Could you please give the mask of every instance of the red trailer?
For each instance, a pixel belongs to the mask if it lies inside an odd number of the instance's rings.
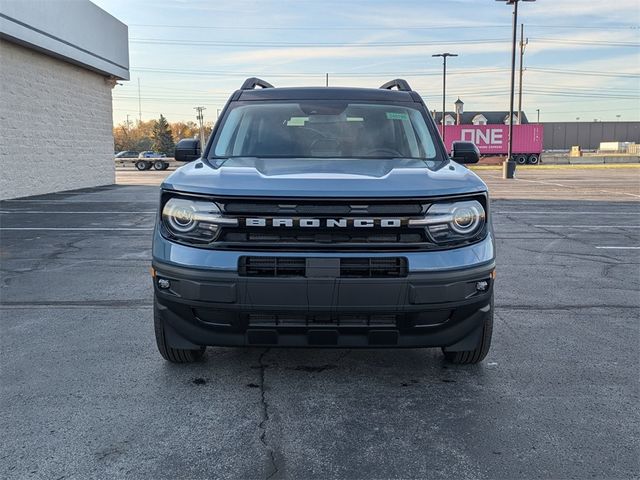
[[[479,149],[482,156],[492,156],[507,155],[508,149],[509,125],[496,124],[492,125],[445,125],[445,138],[447,150],[451,151],[453,141],[469,141],[474,143]],[[514,140],[512,149],[514,160],[520,164],[538,164],[543,146],[543,128],[542,124],[513,125]],[[438,125],[439,132],[442,126]]]

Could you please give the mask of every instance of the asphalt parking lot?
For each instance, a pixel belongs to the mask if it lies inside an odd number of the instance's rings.
[[[523,170],[514,182],[503,181],[496,170],[479,171],[494,193],[493,214],[499,248],[493,349],[481,365],[460,367],[445,364],[438,350],[341,350],[209,349],[204,363],[184,366],[169,365],[157,353],[153,336],[151,284],[149,276],[151,232],[158,194],[156,185],[167,172],[119,173],[119,185],[0,202],[1,319],[0,380],[0,478],[456,478],[467,479],[562,478],[638,478],[640,474],[640,416],[638,412],[640,349],[640,168]]]

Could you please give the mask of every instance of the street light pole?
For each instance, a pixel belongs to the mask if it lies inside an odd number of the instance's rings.
[[[456,57],[459,55],[446,52],[447,53],[433,54],[432,57],[443,57],[443,92],[442,107],[441,130],[441,134],[442,140],[445,145],[446,150],[445,135],[445,122],[446,100],[446,63],[448,57]]]
[[[517,26],[518,4],[522,1],[536,1],[534,0],[495,0],[498,1],[505,1],[507,5],[513,5],[512,42],[511,69],[510,103],[509,118],[509,130],[508,153],[506,161],[503,164],[503,179],[510,179],[514,178],[516,162],[513,159],[513,127],[514,107],[515,85],[516,48],[517,40]]]

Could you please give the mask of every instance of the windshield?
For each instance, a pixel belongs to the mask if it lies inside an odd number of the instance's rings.
[[[431,132],[420,110],[403,105],[354,103],[330,101],[306,101],[302,102],[240,104],[229,111],[212,147],[210,156],[221,158],[239,157],[310,158],[412,158],[427,160],[434,160],[437,154]]]

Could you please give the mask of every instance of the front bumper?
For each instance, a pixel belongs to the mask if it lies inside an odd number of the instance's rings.
[[[443,271],[413,272],[402,278],[368,278],[244,277],[231,270],[203,270],[160,262],[156,259],[154,265],[156,276],[154,283],[157,313],[164,323],[168,342],[175,348],[194,348],[199,345],[238,346],[258,345],[303,347],[312,346],[357,347],[424,347],[443,346],[452,351],[474,349],[492,305],[494,260],[468,268]],[[171,287],[163,289],[158,287],[158,279],[168,280]],[[486,282],[486,288],[478,289],[478,282]]]

